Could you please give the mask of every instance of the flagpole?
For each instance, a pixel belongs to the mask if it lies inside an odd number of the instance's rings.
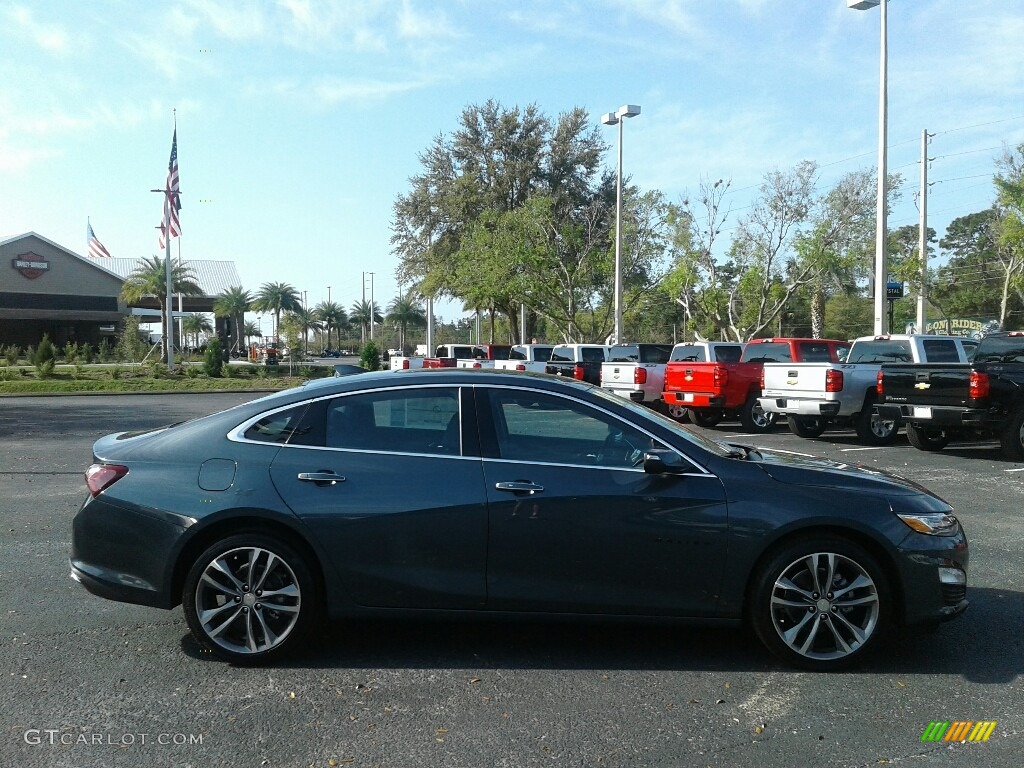
[[[184,351],[185,345],[184,330],[183,315],[184,317],[183,306],[183,296],[179,287],[178,298],[178,309],[179,315],[182,319],[179,325],[179,349]],[[179,234],[178,241],[178,263],[179,271],[183,273],[183,264],[181,254],[181,237]]]
[[[166,185],[164,211],[165,259],[167,330],[165,337],[165,342],[167,357],[168,371],[173,370],[174,362],[172,338],[174,332],[173,315],[172,271],[171,264],[171,248],[170,244],[171,236],[170,222],[172,199],[172,191],[168,182]],[[174,109],[174,134],[176,142],[176,109]]]

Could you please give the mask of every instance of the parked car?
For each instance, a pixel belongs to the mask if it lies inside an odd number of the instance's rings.
[[[536,374],[445,369],[321,379],[202,418],[146,432],[113,434],[96,441],[86,479],[88,495],[72,523],[71,575],[91,592],[106,598],[168,609],[182,604],[189,629],[205,650],[239,664],[269,661],[301,644],[322,617],[477,616],[681,620],[719,625],[749,624],[766,647],[792,665],[828,671],[857,661],[899,627],[938,624],[967,608],[968,540],[950,506],[915,483],[870,467],[710,440],[639,404],[584,383]]]

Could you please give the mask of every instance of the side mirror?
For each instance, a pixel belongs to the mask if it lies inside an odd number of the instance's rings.
[[[683,474],[688,468],[679,454],[674,451],[666,449],[650,449],[644,452],[643,461],[643,468],[646,473],[659,474]]]

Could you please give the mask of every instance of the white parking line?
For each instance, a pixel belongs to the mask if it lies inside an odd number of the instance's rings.
[[[881,450],[887,446],[872,446],[870,447],[862,447],[852,448],[840,449],[840,452],[863,451]]]
[[[1013,468],[1015,469],[1009,469],[1003,471],[1005,472],[1020,472],[1024,471],[1024,468]]]

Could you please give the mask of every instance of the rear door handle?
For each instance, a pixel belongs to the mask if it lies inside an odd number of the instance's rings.
[[[298,480],[303,481],[312,482],[322,486],[332,486],[340,482],[344,482],[346,478],[328,470],[323,470],[316,472],[300,472],[297,476]]]
[[[498,482],[495,486],[496,490],[518,493],[525,493],[531,495],[540,492],[544,490],[543,486],[540,486],[527,481],[515,481],[511,482]]]

